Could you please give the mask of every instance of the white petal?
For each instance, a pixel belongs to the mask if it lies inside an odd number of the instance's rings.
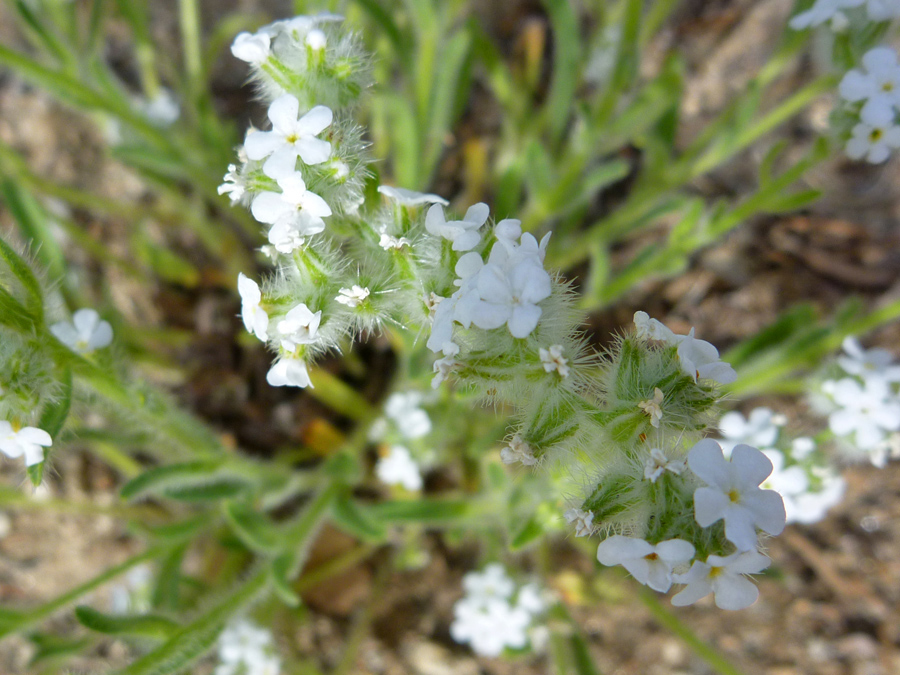
[[[42,429],[34,427],[25,427],[18,432],[17,437],[27,443],[48,447],[52,445],[52,439],[48,432]]]
[[[864,100],[874,93],[876,86],[872,77],[854,69],[846,73],[839,85],[839,92],[841,97],[848,101],[853,102]]]
[[[331,216],[332,212],[329,206],[325,200],[317,194],[310,192],[306,192],[302,201],[302,207],[309,215],[320,218]]]
[[[508,325],[510,332],[514,337],[522,339],[528,336],[536,328],[542,314],[542,309],[536,305],[518,305],[513,308],[510,318],[508,320]]]
[[[256,160],[261,160],[274,152],[284,146],[284,140],[282,136],[270,131],[264,131],[254,130],[246,136],[244,143],[244,149],[249,159]]]
[[[679,539],[673,539],[661,542],[656,545],[656,551],[660,558],[664,560],[672,566],[676,566],[688,562],[694,555],[695,549],[692,543]]]
[[[251,214],[260,222],[270,224],[274,224],[281,218],[291,213],[294,209],[291,204],[287,203],[282,197],[282,195],[272,192],[261,192],[253,201],[251,205]]]
[[[748,551],[756,548],[758,540],[753,514],[749,510],[739,507],[733,506],[726,511],[725,518],[725,534],[727,539],[736,545],[740,551]]]
[[[773,467],[771,460],[759,450],[746,444],[739,444],[732,450],[731,461],[741,485],[748,487],[755,487],[759,485],[772,473]]]
[[[469,251],[479,244],[481,237],[477,230],[468,230],[463,232],[454,238],[452,248],[455,251]]]
[[[297,153],[305,164],[310,165],[316,165],[325,162],[330,158],[332,150],[331,143],[321,139],[310,137],[305,137],[297,141],[294,145]]]
[[[697,581],[689,584],[681,591],[672,597],[671,602],[673,606],[687,606],[693,604],[707,595],[712,592],[712,587],[707,581]]]
[[[263,165],[263,170],[264,174],[278,181],[279,181],[296,172],[296,166],[297,154],[293,147],[282,144],[272,153]]]
[[[610,566],[621,564],[624,560],[643,557],[653,552],[653,546],[643,539],[627,537],[620,535],[615,535],[602,541],[598,546],[597,555],[598,561],[605,565]]]
[[[703,439],[693,446],[688,455],[688,464],[691,469],[698,477],[709,485],[730,488],[731,476],[728,463],[724,458],[720,445],[714,439]]]
[[[50,326],[51,333],[61,342],[71,348],[74,348],[78,343],[80,338],[78,333],[73,325],[67,322],[59,322]]]
[[[324,105],[317,105],[299,119],[295,128],[295,133],[302,136],[314,136],[320,133],[332,123],[333,119],[333,111]]]
[[[91,350],[101,349],[109,345],[113,339],[113,331],[111,325],[105,321],[101,321],[97,326],[88,341],[88,348]]]
[[[289,94],[285,94],[274,100],[268,110],[268,116],[273,125],[273,129],[283,137],[296,133],[296,125],[298,124],[299,102],[297,98]]]
[[[741,576],[726,573],[714,580],[715,602],[719,608],[729,610],[739,610],[750,606],[757,600],[759,592],[756,586],[747,579]]]
[[[706,527],[724,517],[725,511],[731,502],[726,495],[718,489],[701,487],[696,490],[694,494],[694,502],[695,518],[698,524],[702,527]]]
[[[469,207],[464,217],[464,221],[477,223],[479,227],[486,221],[489,215],[489,206],[485,203],[481,202]]]

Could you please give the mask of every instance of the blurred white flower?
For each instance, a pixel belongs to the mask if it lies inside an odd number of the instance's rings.
[[[262,341],[266,341],[268,337],[268,328],[269,318],[264,309],[260,306],[262,299],[261,292],[256,282],[240,273],[238,280],[238,288],[242,301],[242,318],[247,331],[255,335]]]
[[[654,482],[666,471],[679,475],[685,470],[686,464],[684,459],[669,459],[660,448],[652,448],[644,466],[644,479]]]
[[[769,448],[774,446],[779,434],[779,417],[775,415],[771,409],[764,407],[758,407],[751,411],[746,419],[739,411],[732,411],[723,415],[718,423],[719,433],[725,438],[718,440],[727,458],[735,446],[739,444],[744,444],[759,448]]]
[[[575,525],[576,537],[586,536],[590,536],[594,529],[592,521],[594,516],[592,512],[574,508],[567,510],[564,514],[564,519],[569,523]]]
[[[421,490],[423,482],[419,467],[413,459],[408,449],[402,446],[395,445],[390,448],[389,454],[379,459],[375,468],[378,479],[389,485],[401,485],[409,491],[417,491]]]
[[[530,445],[524,440],[520,434],[516,433],[505,448],[501,449],[501,461],[506,464],[513,464],[519,462],[526,466],[532,466],[536,465],[538,460],[534,455]]]
[[[44,452],[43,448],[52,446],[52,438],[46,431],[35,427],[27,427],[19,428],[5,420],[0,420],[0,452],[12,458],[24,457],[26,467],[41,463],[44,459]]]
[[[420,406],[423,397],[419,392],[412,391],[408,392],[397,392],[391,395],[387,400],[384,407],[385,413],[396,425],[401,435],[408,439],[413,440],[426,435],[431,431],[432,427],[431,421],[427,413]]]
[[[50,326],[50,330],[55,337],[75,352],[82,354],[87,354],[107,346],[112,342],[113,336],[112,326],[101,318],[95,310],[88,308],[77,310],[73,315],[71,323],[65,321],[56,323]]]
[[[846,153],[851,159],[858,160],[864,158],[870,163],[877,164],[882,163],[888,159],[892,150],[900,146],[900,128],[892,123],[872,125],[865,122],[861,122],[852,128],[851,137],[846,144]]]
[[[891,382],[900,382],[900,365],[893,364],[893,355],[888,350],[877,348],[865,350],[855,337],[849,336],[841,343],[845,356],[837,356],[837,362],[847,374],[856,376],[866,380],[870,378],[882,379]]]
[[[829,415],[829,429],[839,436],[852,436],[855,444],[861,450],[871,450],[884,440],[887,431],[900,431],[900,400],[893,396],[886,382],[878,379],[868,379],[862,385],[852,378],[845,378],[833,383],[829,388],[833,401],[839,407]]]

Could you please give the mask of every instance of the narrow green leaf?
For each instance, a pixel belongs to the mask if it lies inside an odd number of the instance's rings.
[[[293,564],[292,556],[288,555],[282,555],[272,561],[272,586],[275,593],[284,603],[290,607],[297,607],[301,604],[301,600],[298,594],[294,591],[289,578],[292,572]]]
[[[443,524],[461,519],[471,512],[472,504],[469,500],[445,499],[422,499],[406,501],[388,501],[372,505],[371,512],[377,518],[386,523],[420,522],[424,523]]]
[[[386,528],[379,522],[371,517],[367,509],[352,498],[348,493],[338,498],[332,506],[332,514],[335,524],[340,528],[361,540],[376,543],[382,543],[386,538]]]
[[[83,638],[73,639],[51,634],[35,633],[28,636],[28,638],[36,648],[29,662],[29,666],[33,668],[41,664],[47,669],[48,663],[73,657],[84,651],[92,642],[90,638]]]
[[[220,476],[213,476],[199,482],[188,484],[171,485],[161,489],[161,495],[176,500],[188,502],[194,502],[217,501],[236,497],[251,489],[251,484],[242,477],[222,475]]]
[[[48,218],[33,196],[27,193],[22,187],[12,180],[3,180],[0,184],[0,193],[4,203],[18,224],[24,241],[32,243],[34,254],[49,272],[52,278],[59,279],[64,276],[66,269],[65,257],[61,247],[52,235]]]
[[[547,11],[552,26],[554,45],[553,68],[550,89],[544,111],[547,128],[554,143],[558,141],[567,127],[570,118],[582,63],[579,25],[573,4],[567,0],[543,0],[543,4]]]
[[[187,550],[187,545],[183,544],[176,547],[163,559],[156,577],[151,601],[153,607],[171,610],[179,609],[180,592],[182,576],[181,571],[183,560]]]
[[[201,481],[207,478],[221,466],[221,461],[215,460],[209,460],[167,465],[153,468],[134,478],[124,485],[121,490],[121,496],[125,499],[133,499],[148,492],[157,492],[175,485]]]
[[[73,383],[71,370],[66,369],[60,379],[62,390],[56,400],[50,402],[43,410],[39,421],[38,426],[55,439],[61,430],[68,416],[71,404]],[[48,447],[44,452],[44,460],[37,464],[27,467],[27,472],[33,485],[37,486],[41,484],[45,465],[53,449]]]
[[[43,294],[39,283],[28,263],[0,236],[0,256],[20,283],[25,293],[24,306],[37,325],[43,322]]]
[[[539,519],[536,515],[532,515],[518,530],[514,536],[510,544],[510,548],[514,551],[519,550],[535,542],[544,534],[544,530]]]
[[[225,503],[223,507],[226,522],[237,537],[252,551],[265,555],[273,555],[283,549],[283,536],[277,527],[266,517],[248,505],[242,502],[235,501]]]
[[[150,614],[138,615],[122,615],[104,614],[88,606],[81,605],[75,608],[75,615],[79,622],[90,630],[106,634],[142,637],[156,639],[166,639],[172,636],[180,627],[178,623],[163,616]]]
[[[49,52],[61,63],[66,63],[71,59],[71,55],[59,37],[54,33],[53,29],[42,23],[23,0],[16,0],[12,3],[22,21],[34,34],[43,45],[45,49]]]

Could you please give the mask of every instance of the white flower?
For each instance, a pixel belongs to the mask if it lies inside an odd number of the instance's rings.
[[[753,604],[758,596],[758,590],[754,584],[742,575],[761,572],[771,563],[770,559],[755,551],[743,551],[724,557],[713,555],[708,556],[706,562],[695,561],[687,573],[676,575],[675,581],[687,586],[672,598],[672,604],[676,606],[690,605],[711,593],[715,594],[715,603],[720,609],[736,610],[745,608]]]
[[[778,438],[779,430],[776,422],[780,421],[770,408],[760,407],[752,410],[747,419],[739,411],[731,411],[722,416],[718,425],[720,434],[725,438],[719,441],[727,458],[735,446],[739,444],[745,444],[760,448],[768,448],[773,446]]]
[[[229,196],[232,205],[236,204],[243,196],[246,190],[236,165],[228,164],[228,171],[223,179],[225,181],[217,188],[218,194],[222,195],[226,194]]]
[[[227,626],[219,636],[219,659],[227,664],[248,664],[257,662],[260,656],[265,656],[267,649],[272,645],[272,634],[263,628],[254,625],[245,619],[238,619]]]
[[[454,620],[450,627],[451,636],[457,643],[468,643],[477,655],[491,657],[499,656],[505,648],[522,648],[527,644],[528,638],[527,630],[532,618],[530,613],[523,608],[511,606],[507,601],[494,598],[487,600],[472,598],[464,598],[454,605]]]
[[[366,287],[361,287],[358,285],[353,285],[351,289],[345,288],[340,288],[336,301],[350,308],[356,308],[370,296],[370,290]]]
[[[419,192],[393,186],[381,185],[376,189],[379,193],[401,205],[406,206],[414,206],[422,204],[440,204],[447,207],[450,203],[444,198],[434,194]]]
[[[563,345],[552,345],[549,349],[539,348],[539,355],[544,371],[548,373],[556,371],[561,378],[567,378],[569,371],[568,360],[562,356]]]
[[[784,503],[786,518],[786,523],[796,522],[798,518],[797,498],[805,494],[809,487],[809,479],[805,470],[800,465],[795,465],[785,468],[785,459],[783,454],[777,450],[772,449],[762,451],[772,463],[773,467],[772,474],[762,483],[761,487],[778,492],[782,497]]]
[[[139,105],[140,110],[151,123],[160,127],[169,127],[180,117],[180,107],[172,92],[165,88],[160,88],[155,97],[151,99],[141,101]]]
[[[688,454],[688,465],[695,474],[709,486],[696,489],[694,496],[695,519],[702,527],[706,527],[721,519],[725,520],[725,536],[742,551],[754,549],[757,543],[756,527],[772,535],[781,533],[785,525],[785,508],[781,496],[773,490],[762,490],[758,487],[772,472],[772,462],[758,449],[742,444],[733,449],[730,462],[726,460],[718,443],[711,439],[704,439],[697,443]]]
[[[806,437],[799,437],[792,440],[790,455],[795,461],[801,461],[810,455],[816,448],[816,443],[812,438]]]
[[[841,10],[861,6],[866,0],[817,0],[810,9],[793,17],[789,24],[792,29],[799,30],[817,26],[830,21],[834,30],[843,30],[848,24],[848,20]]]
[[[408,246],[412,243],[407,237],[397,237],[390,235],[385,232],[380,232],[379,246],[385,250],[399,250],[403,248],[403,246]]]
[[[535,583],[530,583],[521,587],[516,597],[516,608],[521,609],[533,615],[537,615],[543,612],[546,608],[546,604],[540,587]]]
[[[867,0],[866,5],[868,17],[871,21],[880,22],[900,18],[900,2],[897,0]]]
[[[824,469],[824,475],[819,476],[821,482],[819,491],[813,492],[807,492],[794,498],[794,511],[792,523],[811,524],[822,520],[829,509],[838,504],[842,499],[846,484],[843,478],[828,469]]]
[[[887,383],[878,379],[869,379],[861,386],[855,379],[845,378],[835,383],[831,391],[831,396],[839,408],[829,415],[829,428],[836,434],[842,436],[854,436],[856,446],[862,450],[871,450],[885,438],[885,431],[900,431],[900,401],[892,396]]]
[[[860,115],[861,120],[871,125],[880,126],[890,125],[894,119],[894,110],[900,103],[900,65],[895,51],[887,47],[877,47],[870,50],[863,56],[862,60],[865,71],[854,69],[845,74],[839,86],[839,92],[842,98],[851,102],[864,102]]]
[[[425,225],[427,231],[432,235],[442,237],[452,242],[452,249],[456,251],[469,251],[479,243],[481,238],[478,230],[487,220],[489,213],[489,207],[484,203],[479,203],[469,207],[463,219],[458,221],[446,221],[441,204],[436,203],[431,206],[426,214]]]
[[[294,172],[298,156],[306,165],[315,165],[327,161],[331,154],[331,146],[329,142],[315,137],[332,123],[333,113],[328,107],[319,105],[299,118],[299,100],[290,94],[285,94],[275,100],[268,109],[268,116],[274,128],[270,131],[255,130],[247,135],[244,145],[248,158],[252,160],[260,160],[269,157],[263,167],[264,174],[277,178]]]
[[[268,329],[269,317],[260,305],[262,298],[259,286],[241,272],[238,279],[238,288],[242,301],[242,318],[247,331],[257,336],[261,340],[265,342],[268,338]]]
[[[324,32],[318,29],[310,30],[307,34],[304,41],[309,48],[315,52],[321,51],[325,49],[327,45],[327,38]]]
[[[654,428],[658,428],[662,417],[662,412],[661,405],[664,399],[664,394],[658,387],[654,389],[654,398],[644,401],[638,403],[638,407],[646,414],[650,417],[651,424]]]
[[[865,350],[855,337],[849,336],[843,340],[842,346],[846,356],[839,356],[836,361],[846,373],[857,376],[865,380],[872,378],[881,379],[890,382],[900,382],[900,366],[893,364],[893,355],[885,349],[877,348]]]
[[[892,123],[880,125],[872,125],[865,122],[861,122],[852,129],[852,136],[847,143],[845,150],[848,157],[855,160],[865,158],[869,163],[878,164],[887,160],[890,155],[892,149],[900,147],[900,128]]]
[[[272,386],[278,387],[283,386],[291,386],[303,388],[313,388],[308,372],[306,364],[303,360],[289,357],[290,356],[283,356],[276,361],[267,373],[267,382]]]
[[[668,344],[677,344],[676,337],[674,332],[659,321],[655,319],[650,318],[646,312],[639,311],[634,314],[633,319],[636,330],[636,335],[639,339],[654,340],[664,342]]]
[[[35,427],[16,428],[8,421],[0,420],[0,452],[12,458],[24,457],[26,467],[41,463],[44,459],[44,452],[43,447],[51,447],[53,438],[45,431]]]
[[[671,460],[658,448],[654,448],[650,450],[650,455],[645,462],[644,473],[644,478],[654,483],[666,470],[677,475],[681,474],[685,468],[685,460]]]
[[[729,364],[719,360],[719,353],[715,346],[708,342],[694,338],[694,328],[685,336],[675,335],[678,342],[677,353],[683,372],[691,376],[695,382],[699,379],[711,379],[722,384],[730,384],[736,380],[737,374]]]
[[[401,435],[410,440],[420,438],[430,433],[432,426],[429,416],[420,406],[423,396],[418,392],[411,391],[403,393],[398,392],[391,395],[387,400],[384,407],[385,413],[390,419],[394,421]]]
[[[510,441],[507,447],[501,449],[501,461],[506,464],[513,464],[519,462],[526,466],[532,466],[536,465],[538,461],[533,452],[529,444],[524,440],[520,434],[516,433]]]
[[[332,215],[330,207],[320,196],[307,190],[304,180],[298,172],[281,176],[277,181],[283,192],[279,193],[268,191],[261,192],[254,199],[251,206],[252,215],[260,222],[274,225],[269,234],[270,243],[283,252],[288,253],[294,249],[282,250],[279,246],[295,232],[298,238],[322,232],[326,228],[323,218]]]
[[[112,342],[113,334],[111,325],[100,318],[99,314],[94,310],[89,308],[84,308],[73,313],[72,322],[59,322],[50,326],[50,330],[55,337],[75,352],[82,354],[87,354],[107,346]]]
[[[660,592],[667,592],[671,586],[673,569],[690,561],[695,551],[693,544],[680,539],[667,540],[654,545],[642,539],[615,535],[601,542],[598,547],[597,556],[598,561],[607,566],[621,565],[640,583]]]
[[[468,572],[463,579],[463,586],[467,594],[480,599],[495,598],[510,599],[515,589],[515,583],[507,574],[503,566],[498,563],[493,563],[486,566],[482,572]]]
[[[299,303],[286,314],[284,319],[277,324],[277,329],[280,335],[282,347],[288,351],[294,351],[299,344],[309,344],[314,341],[321,322],[321,310],[314,313],[303,303]]]
[[[594,516],[593,512],[574,508],[567,510],[564,514],[564,519],[569,523],[575,523],[576,537],[586,536],[590,536],[594,529],[592,521]]]
[[[423,482],[419,467],[413,459],[408,449],[402,446],[396,445],[391,447],[388,455],[379,459],[375,468],[378,478],[388,485],[401,485],[409,491],[416,491],[421,490]]]
[[[461,363],[454,358],[455,354],[448,354],[446,349],[444,349],[445,357],[435,360],[433,367],[434,376],[431,383],[432,388],[435,389],[448,377],[450,373],[456,369]],[[453,343],[445,343],[448,345],[453,345]],[[459,351],[457,346],[456,353]]]
[[[252,65],[259,65],[269,57],[271,39],[269,35],[262,32],[255,34],[251,34],[247,32],[242,32],[237,35],[231,47],[231,52],[235,57]]]

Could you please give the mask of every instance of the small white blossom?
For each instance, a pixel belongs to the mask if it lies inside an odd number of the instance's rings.
[[[332,215],[332,211],[323,198],[307,189],[304,181],[298,172],[280,177],[277,182],[283,193],[264,191],[256,196],[251,205],[251,213],[259,222],[273,225],[269,235],[270,242],[279,250],[288,254],[292,249],[283,250],[284,241],[291,237],[291,231],[295,232],[297,237],[304,237],[322,232],[326,228],[323,218]]]
[[[830,509],[841,501],[846,487],[845,480],[831,470],[823,467],[819,472],[823,475],[818,476],[820,483],[819,491],[813,492],[808,491],[794,498],[794,510],[791,522],[795,522],[803,524],[811,524],[822,520]]]
[[[467,595],[479,598],[496,598],[509,599],[515,591],[515,583],[507,574],[503,566],[498,563],[493,563],[486,566],[482,572],[468,572],[463,579],[463,586]]]
[[[409,491],[417,491],[421,490],[423,482],[419,467],[413,459],[408,449],[402,446],[396,445],[390,448],[389,454],[379,459],[375,468],[376,474],[380,480],[389,485],[401,485]]]
[[[900,103],[900,65],[895,51],[887,47],[877,47],[868,51],[862,59],[864,70],[853,69],[845,74],[839,86],[839,92],[842,98],[851,102],[865,102],[859,114],[862,121],[879,127],[892,124],[894,117],[894,110]]]
[[[871,21],[879,22],[892,20],[900,17],[900,2],[897,0],[867,0],[866,5],[868,17]]]
[[[241,272],[238,279],[238,288],[242,301],[242,318],[247,331],[257,336],[260,340],[264,341],[268,340],[268,328],[269,318],[264,309],[260,306],[262,298],[259,286]]]
[[[694,495],[695,519],[704,528],[724,518],[726,537],[742,551],[754,549],[757,544],[757,527],[772,535],[780,534],[785,526],[785,508],[781,496],[773,490],[762,490],[758,487],[772,472],[772,463],[761,451],[748,445],[738,445],[733,449],[730,461],[726,460],[718,443],[711,439],[704,439],[697,443],[688,454],[688,466],[708,487],[697,488]]]
[[[444,349],[445,356],[435,361],[433,367],[434,376],[431,383],[432,388],[436,389],[461,363],[454,358],[455,354],[449,354],[447,349]],[[453,345],[453,343],[445,343],[448,345]],[[456,353],[459,351],[457,346]]]
[[[416,206],[422,204],[440,204],[447,207],[450,203],[444,198],[434,194],[418,192],[402,188],[384,185],[380,185],[377,189],[379,193],[401,205],[406,206]]]
[[[267,382],[272,386],[278,387],[283,386],[290,386],[304,388],[308,387],[313,388],[309,375],[305,361],[287,356],[283,356],[276,361],[267,373]]]
[[[855,160],[859,160],[865,157],[866,161],[873,164],[883,163],[890,156],[891,150],[900,147],[900,127],[892,123],[875,125],[861,122],[853,127],[851,138],[848,141],[845,149],[848,157]]]
[[[314,313],[303,303],[299,303],[286,314],[284,319],[277,324],[277,328],[283,348],[288,351],[294,351],[299,344],[311,344],[315,339],[321,321],[321,310]]]
[[[218,641],[218,654],[220,662],[213,675],[280,675],[280,659],[272,653],[273,643],[271,633],[250,623],[244,619],[238,619],[229,624],[220,635]]]
[[[671,586],[673,569],[688,563],[694,555],[695,550],[693,544],[680,539],[667,540],[654,545],[642,539],[615,535],[606,539],[598,545],[597,560],[607,566],[621,565],[640,583],[660,592],[667,592]]]
[[[813,453],[816,448],[816,443],[812,438],[806,437],[799,437],[792,440],[790,455],[795,461],[802,461]]]
[[[862,386],[855,379],[845,378],[833,383],[831,390],[831,396],[839,408],[829,415],[829,428],[836,434],[842,436],[852,436],[857,447],[862,450],[871,450],[884,440],[887,431],[900,431],[900,400],[892,396],[887,382],[877,379],[867,379]]]
[[[843,10],[861,6],[866,0],[816,0],[810,9],[794,16],[789,23],[790,27],[795,30],[802,30],[826,23],[831,23],[832,30],[841,31],[846,28],[849,22]]]
[[[638,407],[646,414],[650,417],[651,425],[655,428],[659,428],[660,422],[662,418],[662,412],[661,405],[664,399],[664,393],[658,387],[654,389],[654,394],[653,398],[645,401],[639,402]]]
[[[423,397],[419,392],[411,391],[402,393],[398,392],[391,395],[387,400],[384,407],[385,413],[397,426],[398,430],[402,436],[410,440],[420,438],[431,432],[432,424],[428,415],[420,406]]]
[[[724,557],[713,555],[708,556],[706,562],[695,561],[687,573],[676,575],[675,581],[687,586],[672,598],[672,604],[676,606],[684,606],[692,604],[713,592],[716,605],[721,609],[736,610],[745,608],[753,604],[758,597],[758,588],[743,575],[758,573],[768,567],[771,562],[769,558],[755,551],[743,551]]]
[[[425,227],[430,234],[445,238],[453,243],[452,248],[456,251],[468,251],[474,248],[480,241],[481,237],[478,230],[487,220],[489,213],[489,207],[484,203],[479,203],[469,207],[463,219],[458,221],[446,221],[441,204],[436,203],[431,206],[426,214]]]
[[[893,364],[893,355],[888,350],[877,348],[865,350],[855,337],[850,336],[844,339],[842,346],[846,356],[838,356],[837,361],[841,368],[847,373],[867,380],[871,378],[882,379],[888,382],[900,382],[900,365]]]
[[[565,378],[568,376],[570,369],[568,365],[568,360],[562,356],[563,345],[552,345],[549,349],[539,348],[539,355],[544,371],[548,373],[556,371],[561,378]]]
[[[564,519],[570,524],[574,523],[576,532],[576,537],[586,536],[590,536],[594,530],[594,526],[592,522],[594,516],[593,512],[581,510],[576,508],[568,509],[564,514]]]
[[[298,156],[306,165],[316,165],[327,161],[331,155],[331,143],[315,137],[333,123],[333,112],[325,106],[316,106],[300,118],[299,113],[299,99],[289,94],[285,94],[275,100],[268,109],[268,115],[273,127],[271,131],[263,131],[255,130],[247,135],[244,145],[248,158],[252,160],[260,160],[268,158],[262,169],[268,175],[276,179],[294,172]]]
[[[454,605],[454,620],[450,627],[451,636],[457,643],[468,643],[477,655],[489,657],[499,656],[505,648],[522,648],[527,644],[528,638],[527,630],[532,618],[530,614],[522,608],[511,606],[507,601],[495,599],[483,600],[464,598]]]
[[[501,449],[501,459],[504,464],[513,464],[519,462],[526,466],[532,466],[536,465],[538,461],[533,452],[529,444],[524,440],[520,434],[516,433],[505,448]]]
[[[138,106],[140,110],[149,121],[156,126],[165,128],[170,126],[176,122],[180,115],[180,107],[177,100],[171,91],[161,87],[154,98],[140,101]]]
[[[370,296],[370,290],[366,287],[361,287],[358,285],[353,285],[351,289],[345,288],[340,288],[336,301],[350,308],[356,308]]]
[[[73,313],[72,322],[59,322],[50,326],[50,330],[57,339],[74,351],[81,354],[87,354],[107,346],[112,342],[113,334],[111,325],[106,321],[102,320],[95,310],[88,308],[84,308]]]
[[[636,311],[633,317],[636,330],[636,336],[640,339],[652,340],[664,342],[668,344],[677,344],[676,337],[674,332],[659,321],[655,319],[650,318],[646,312],[640,311]]]
[[[41,463],[44,459],[44,447],[52,447],[52,437],[45,431],[35,427],[16,428],[7,420],[0,420],[0,452],[11,458],[24,457],[25,465],[30,466]]]
[[[718,441],[727,457],[735,446],[739,444],[745,444],[760,448],[769,448],[774,446],[779,434],[778,418],[771,409],[764,407],[758,407],[751,411],[746,419],[739,411],[731,411],[722,416],[718,425],[720,434],[725,438]]]
[[[412,243],[407,237],[396,237],[383,232],[380,233],[379,246],[385,250],[401,250],[404,246],[408,246]]]
[[[225,181],[217,188],[218,194],[223,195],[228,194],[232,205],[236,204],[243,196],[246,190],[241,177],[235,164],[228,164],[228,171],[223,179]]]
[[[799,465],[785,467],[785,457],[779,450],[771,449],[762,451],[772,463],[773,467],[771,475],[761,484],[762,488],[778,492],[782,497],[784,503],[786,518],[786,523],[797,522],[799,514],[799,508],[797,504],[797,499],[808,492],[809,484],[809,479],[805,470]]]
[[[644,478],[655,483],[658,478],[662,476],[665,471],[678,475],[684,471],[686,465],[684,460],[669,459],[660,448],[654,448],[650,450],[650,455],[645,462],[644,471]]]
[[[693,327],[687,336],[676,335],[678,342],[677,353],[683,371],[695,380],[702,379],[711,379],[722,384],[730,384],[736,380],[737,375],[733,368],[727,363],[720,361],[717,348],[709,342],[694,338],[694,331]]]
[[[259,65],[269,57],[270,51],[271,37],[267,34],[262,32],[255,34],[251,34],[247,32],[242,32],[237,35],[231,47],[231,52],[235,57],[252,65]]]

